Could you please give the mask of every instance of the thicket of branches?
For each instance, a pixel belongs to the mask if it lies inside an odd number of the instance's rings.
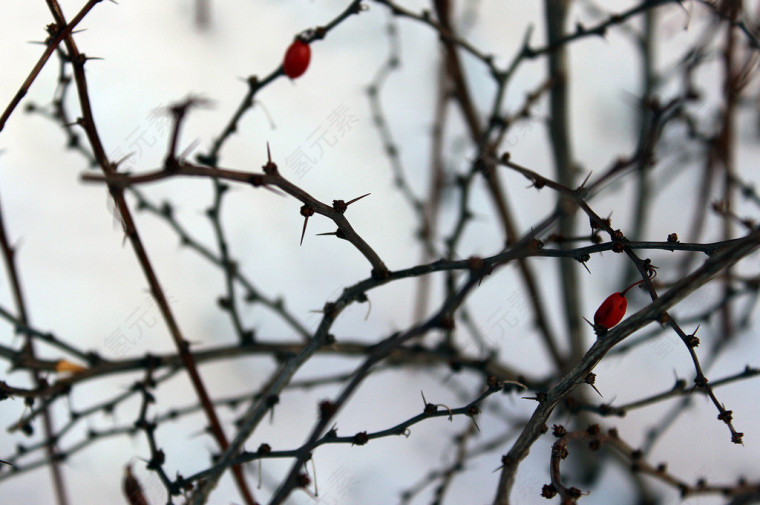
[[[721,357],[754,335],[759,279],[757,264],[759,196],[752,183],[751,145],[756,144],[760,13],[750,1],[634,1],[613,12],[601,2],[544,0],[536,26],[504,25],[523,34],[521,46],[483,46],[476,35],[478,26],[491,7],[485,2],[431,0],[425,9],[401,0],[355,0],[293,35],[316,47],[372,10],[386,13],[388,57],[366,85],[367,105],[387,158],[367,160],[364,171],[387,171],[394,184],[328,200],[317,199],[295,164],[270,144],[265,159],[230,165],[224,151],[237,135],[266,140],[266,132],[245,132],[244,118],[263,113],[258,100],[287,81],[282,67],[252,70],[235,110],[212,109],[227,119],[223,129],[187,149],[182,127],[211,97],[180,98],[164,110],[167,147],[160,167],[135,162],[106,143],[97,126],[118,116],[119,109],[101,110],[90,102],[102,92],[88,77],[89,51],[76,40],[94,10],[131,8],[93,0],[65,15],[56,0],[46,0],[50,15],[39,61],[2,111],[0,130],[15,121],[36,121],[39,128],[65,134],[65,147],[80,156],[71,176],[108,189],[123,236],[111,246],[130,248],[175,351],[137,355],[128,330],[104,336],[102,348],[81,347],[76,338],[32,321],[16,242],[24,234],[0,212],[0,236],[9,304],[0,307],[3,329],[0,354],[7,368],[0,389],[1,406],[22,401],[26,407],[20,418],[2,418],[13,448],[1,455],[0,484],[31,472],[50,479],[59,505],[70,503],[67,489],[89,485],[66,480],[67,464],[112,439],[129,437],[142,441],[134,453],[112,454],[124,466],[124,476],[109,476],[131,505],[157,500],[142,489],[147,474],[155,476],[165,503],[280,503],[300,499],[345,504],[347,470],[320,468],[321,450],[360,451],[389,437],[420,437],[443,417],[445,436],[425,439],[428,467],[412,470],[403,490],[382,485],[384,472],[404,462],[389,449],[374,465],[375,483],[352,478],[353,486],[385,503],[455,502],[506,504],[591,501],[609,469],[620,472],[629,503],[652,503],[708,495],[721,504],[760,503],[760,478],[756,466],[726,482],[682,473],[678,464],[703,441],[695,440],[666,460],[656,449],[686,414],[710,417],[722,429],[723,459],[743,458],[759,432],[750,407],[725,401],[724,393],[752,404],[758,372],[756,355],[717,377],[710,372]],[[259,283],[248,252],[231,248],[226,207],[232,188],[258,198],[275,192],[303,217],[301,229],[283,231],[303,240],[341,241],[344,255],[362,255],[366,274],[349,280],[313,314],[290,309],[300,289]],[[610,36],[625,40],[640,87],[630,99],[636,115],[628,130],[631,149],[592,163],[574,154],[580,108],[573,106],[571,89],[594,78],[576,73],[569,54],[582,54],[584,45]],[[198,254],[218,275],[226,289],[186,286],[209,292],[207,311],[223,311],[230,325],[212,340],[183,330],[140,229],[137,214],[163,223],[182,254]],[[385,90],[403,72],[398,27],[434,34],[439,51],[429,54],[438,69],[427,98],[433,105],[428,144],[410,146],[397,131],[406,117],[389,117],[385,109],[398,98]],[[414,288],[414,308],[387,307],[414,318],[387,333],[369,332],[360,324],[335,329],[354,306],[388,313],[371,305],[375,292],[394,283]],[[196,201],[213,231],[213,241],[186,222],[173,201],[153,199],[145,189],[153,183],[171,184],[182,178],[213,186],[213,201]],[[408,251],[405,264],[391,266],[372,238],[388,231],[355,224],[351,210],[367,205],[380,217],[391,202],[403,201],[413,222],[393,224],[398,249]],[[647,384],[645,375],[621,377],[601,365],[612,360],[649,360],[660,342],[679,342],[656,366],[669,371],[686,356],[691,368],[670,384]],[[245,360],[269,376],[236,395],[219,395],[209,389],[206,364]],[[382,374],[411,374],[407,389],[368,399],[374,404],[353,419],[369,427],[352,433],[343,430],[341,413],[365,394],[358,389]],[[588,292],[620,291],[640,280],[640,288],[626,293],[637,305],[614,327],[589,322],[598,303]],[[191,439],[200,430],[215,445],[207,459],[181,463],[165,446],[163,430],[178,427]],[[305,395],[294,412],[309,423],[304,432],[268,443],[256,434],[288,422],[276,408],[290,395]],[[46,105],[24,99],[47,67],[58,67],[57,88]],[[443,387],[423,392],[417,413],[393,408],[400,396],[420,398],[419,376]],[[548,150],[539,156],[524,149],[518,140],[538,124]],[[665,17],[690,34],[689,45],[671,44],[660,23]],[[522,485],[529,452],[542,466],[541,485]],[[176,377],[186,377],[188,393],[171,401],[160,391]],[[257,331],[250,310],[276,321],[285,331]],[[500,247],[473,253],[472,234],[496,237]],[[120,385],[95,395],[78,393],[87,386],[118,377]],[[409,164],[401,150],[426,149],[427,165]],[[515,82],[525,66],[541,64],[541,79]],[[637,426],[617,427],[627,413],[652,412]],[[546,359],[538,368],[513,357],[526,349]],[[234,480],[236,496],[213,493],[222,477]],[[397,420],[378,429],[373,421],[379,410],[391,411]],[[477,293],[505,293],[495,311]],[[314,238],[315,221],[330,222],[333,231]],[[618,393],[643,383],[631,401],[616,400]],[[212,23],[206,2],[198,2],[199,22]],[[303,369],[338,356],[342,366]],[[292,268],[286,263],[268,266],[287,279]],[[298,118],[277,118],[278,128],[287,130]],[[482,291],[507,282],[518,289]],[[693,305],[697,290],[710,302]],[[623,492],[605,500],[624,503]],[[276,458],[288,466],[266,466]]]

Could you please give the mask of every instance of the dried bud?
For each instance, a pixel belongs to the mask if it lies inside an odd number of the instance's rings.
[[[354,435],[353,441],[353,445],[355,445],[359,446],[367,444],[369,440],[368,435],[366,431],[363,431],[358,433]]]
[[[541,496],[545,498],[550,499],[556,496],[557,492],[556,487],[552,484],[547,484],[542,487],[542,489]]]

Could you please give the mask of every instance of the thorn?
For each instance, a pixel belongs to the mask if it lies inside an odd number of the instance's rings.
[[[363,195],[346,202],[346,206],[347,206],[365,197],[370,195],[372,193],[367,193]]]
[[[588,181],[590,178],[593,172],[594,171],[590,171],[588,175],[586,177],[583,182],[580,186],[579,189],[585,189],[585,186]]]
[[[270,129],[274,130],[275,129],[277,128],[275,123],[270,113],[261,100],[255,100],[254,103],[255,104],[259,105],[263,111],[269,123]]]
[[[319,497],[318,491],[317,478],[316,469],[313,456],[309,459],[311,459],[312,467],[312,471],[314,478],[314,493],[315,497]]]
[[[124,156],[115,162],[116,169],[120,165],[125,161],[131,157],[136,153],[132,152]]]
[[[266,144],[267,146],[267,163],[261,167],[266,175],[272,175],[277,173],[277,165],[272,161],[271,156],[271,152],[268,140]]]
[[[334,232],[327,232],[318,234],[316,234],[321,236],[332,235],[336,236],[336,237],[341,239],[345,239],[345,236],[343,232],[339,229]]]
[[[263,188],[268,190],[281,197],[286,197],[288,196],[284,193],[274,188],[270,187],[267,185],[263,185]]]
[[[195,139],[191,144],[180,153],[179,159],[182,160],[186,158],[201,142],[200,139]]]
[[[587,265],[586,262],[582,261],[581,262],[582,266],[586,269],[589,274],[591,274],[590,270]]]
[[[302,245],[309,217],[315,214],[314,208],[307,204],[304,204],[300,210],[300,214],[305,217],[301,238],[300,244]]]
[[[310,216],[305,216],[305,218],[303,226],[302,233],[299,246],[300,245],[302,245],[306,229],[309,217]]]

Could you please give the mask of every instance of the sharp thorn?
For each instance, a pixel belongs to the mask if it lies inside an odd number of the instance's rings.
[[[363,195],[346,202],[346,206],[347,206],[365,197],[370,195],[372,193],[368,193]]]
[[[308,221],[308,216],[305,218],[301,237],[299,246],[300,245],[302,245],[306,229]]]

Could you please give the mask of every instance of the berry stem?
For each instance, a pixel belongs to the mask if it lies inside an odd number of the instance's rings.
[[[627,292],[627,291],[636,286],[644,282],[643,280],[640,280],[636,282],[627,287],[627,288],[621,293],[624,297]]]

